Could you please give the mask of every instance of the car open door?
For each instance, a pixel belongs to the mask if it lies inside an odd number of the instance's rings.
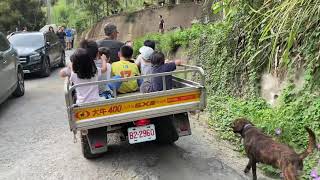
[[[45,35],[45,37],[47,44],[47,48],[49,55],[51,63],[51,64],[55,64],[59,63],[60,57],[61,55],[59,49],[60,42],[58,40],[56,34],[51,32],[47,32]]]

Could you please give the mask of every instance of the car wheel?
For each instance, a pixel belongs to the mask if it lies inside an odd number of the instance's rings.
[[[46,58],[43,60],[42,67],[40,74],[42,77],[46,77],[50,76],[51,71],[50,67],[49,60],[50,59]]]
[[[61,55],[59,66],[60,67],[65,67],[66,63],[65,56],[65,52],[63,51]]]
[[[18,70],[17,77],[18,81],[17,83],[17,87],[13,93],[12,95],[16,97],[20,97],[24,95],[25,91],[24,80],[24,74],[22,69],[20,67]]]

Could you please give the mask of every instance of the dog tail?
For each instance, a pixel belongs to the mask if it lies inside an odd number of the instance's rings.
[[[308,156],[310,154],[311,154],[316,147],[316,139],[315,134],[310,128],[306,127],[305,128],[309,135],[308,145],[306,150],[304,152],[299,155],[299,158],[302,160]]]

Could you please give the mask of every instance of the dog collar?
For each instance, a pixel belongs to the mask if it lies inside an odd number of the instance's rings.
[[[243,130],[247,130],[245,129],[249,128],[253,126],[250,124],[246,124],[243,129]]]
[[[246,124],[243,128],[242,132],[241,133],[242,137],[243,136],[245,131],[250,128],[253,127],[251,124]]]

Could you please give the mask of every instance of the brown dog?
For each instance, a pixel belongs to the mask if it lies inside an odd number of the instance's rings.
[[[278,143],[272,139],[272,137],[265,135],[248,120],[245,118],[239,118],[234,121],[232,125],[233,132],[241,135],[244,140],[244,147],[249,161],[244,171],[246,173],[248,173],[252,167],[253,180],[257,180],[256,169],[256,163],[260,162],[266,164],[271,165],[276,168],[279,168],[282,172],[285,180],[298,180],[298,171],[303,170],[303,159],[313,152],[313,150],[316,146],[316,140],[314,132],[310,129],[306,127],[306,129],[309,135],[309,140],[307,149],[301,154],[297,154],[293,149],[286,145]]]

